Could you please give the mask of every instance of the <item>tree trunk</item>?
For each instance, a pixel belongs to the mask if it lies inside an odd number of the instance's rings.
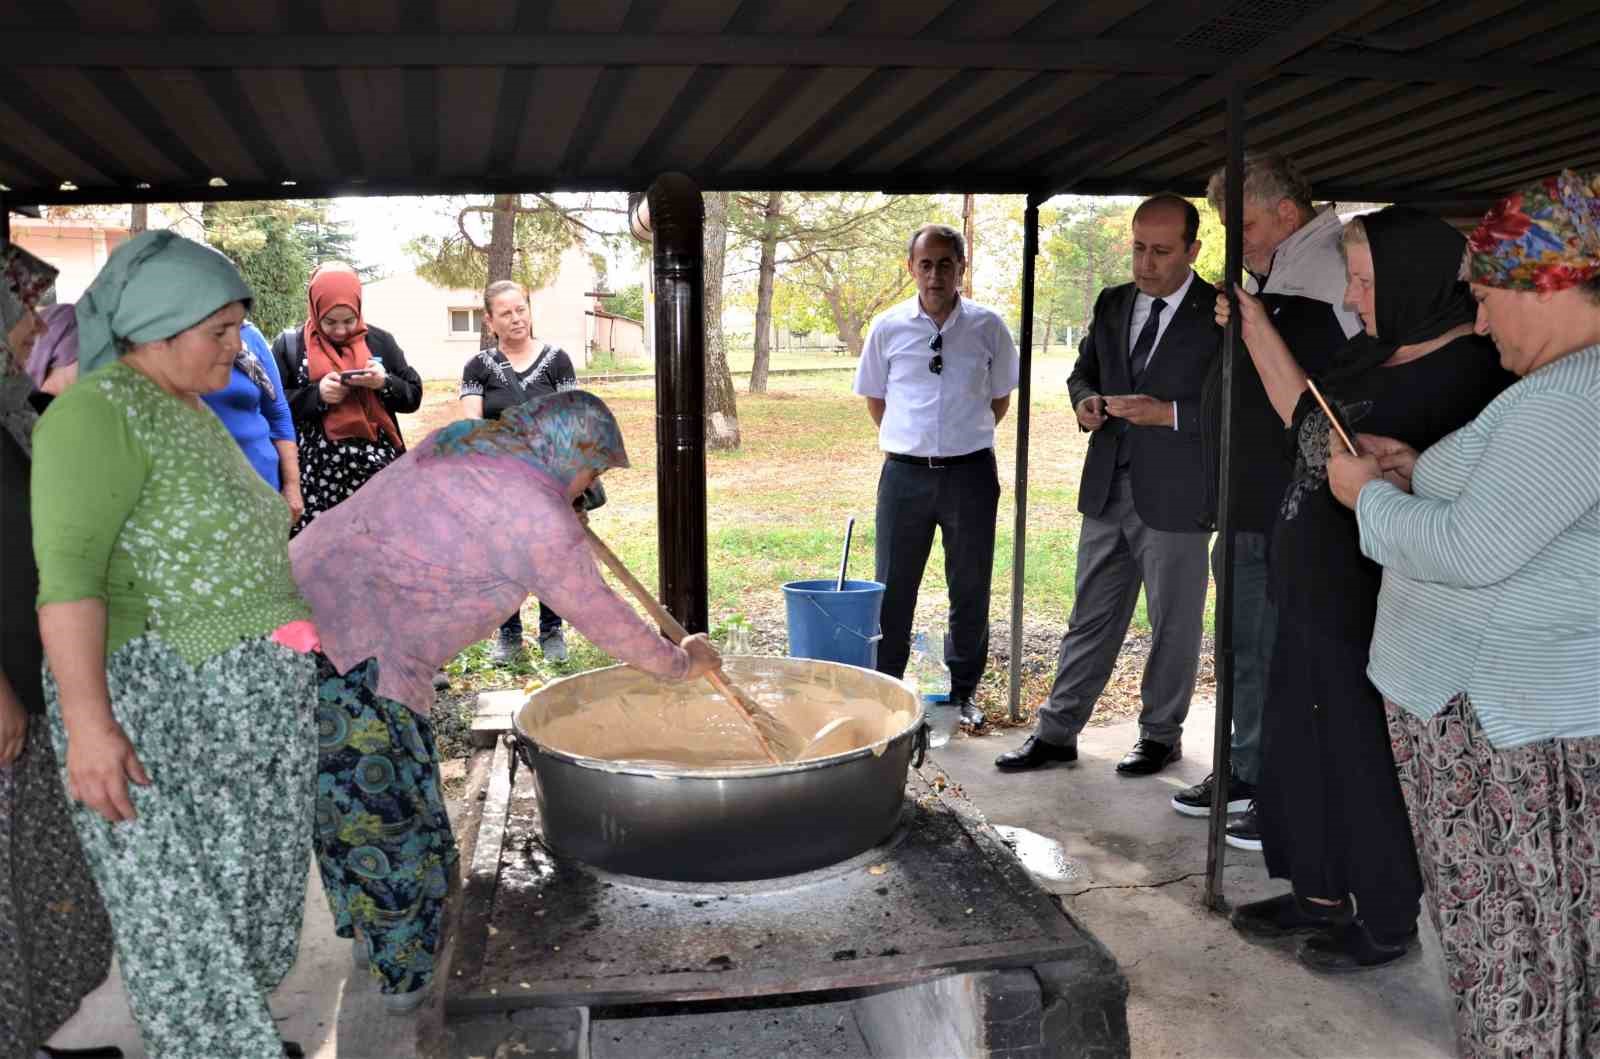
[[[975,287],[975,218],[976,214],[975,195],[966,193],[963,197],[963,234],[965,245],[966,267],[963,293],[972,298]]]
[[[1043,331],[1043,341],[1040,347],[1042,354],[1048,355],[1050,347],[1051,341],[1054,312],[1054,305],[1048,310]]]
[[[703,277],[704,281],[705,369],[706,400],[705,440],[708,451],[737,449],[740,442],[740,436],[735,393],[725,351],[722,320],[723,284],[727,236],[728,192],[704,194],[705,209]]]
[[[828,305],[838,335],[845,343],[850,356],[860,359],[864,345],[864,325],[866,321],[863,317],[871,314],[856,314],[846,308],[843,300],[835,290],[823,291],[824,300]]]
[[[510,280],[513,276],[515,246],[516,196],[509,194],[494,195],[490,242],[487,254],[487,273],[486,286],[502,280]],[[493,349],[498,341],[485,320],[480,337],[480,349]]]
[[[763,213],[764,221],[759,268],[758,293],[754,324],[754,356],[749,389],[750,393],[765,393],[767,389],[772,337],[772,301],[775,276],[775,264],[777,241],[776,219],[781,216],[782,192],[772,191],[769,196]]]
[[[131,211],[129,231],[130,236],[136,235],[147,230],[148,226],[148,204],[138,203],[131,205]]]

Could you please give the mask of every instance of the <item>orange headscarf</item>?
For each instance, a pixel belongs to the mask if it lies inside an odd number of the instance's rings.
[[[328,373],[367,367],[371,360],[365,339],[366,327],[362,318],[362,288],[359,276],[345,266],[323,265],[313,273],[308,289],[309,316],[303,329],[309,379],[315,385]],[[361,439],[374,442],[381,430],[399,451],[404,452],[404,442],[396,425],[376,391],[362,387],[352,387],[344,401],[328,409],[323,418],[324,432],[330,440]],[[356,313],[356,324],[342,345],[337,345],[321,331],[320,321],[331,309],[343,306]]]

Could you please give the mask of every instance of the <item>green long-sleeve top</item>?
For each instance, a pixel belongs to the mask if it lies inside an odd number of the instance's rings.
[[[285,501],[253,471],[219,419],[209,408],[191,408],[121,361],[91,375],[56,399],[35,428],[31,489],[34,551],[40,579],[38,605],[97,598],[107,604],[107,655],[146,631],[159,636],[195,667],[245,639],[263,636],[284,623],[311,617],[291,578],[287,549],[289,514]]]

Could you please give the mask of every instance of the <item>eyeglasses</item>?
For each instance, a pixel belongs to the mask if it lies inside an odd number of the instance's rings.
[[[942,373],[943,364],[942,359],[942,333],[936,332],[929,340],[928,346],[935,354],[929,362],[928,368],[933,374],[938,375]]]

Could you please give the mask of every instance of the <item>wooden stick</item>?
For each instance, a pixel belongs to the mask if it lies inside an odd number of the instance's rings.
[[[1351,455],[1359,457],[1361,454],[1352,440],[1341,426],[1339,420],[1312,380],[1308,377],[1306,381],[1309,391],[1324,412],[1333,428],[1345,445]]]
[[[597,556],[639,601],[667,635],[679,643],[688,638],[689,634],[677,621],[632,574],[608,546],[598,538],[591,527],[585,525],[585,532]],[[720,670],[713,670],[704,675],[714,688],[735,707],[748,723],[764,753],[773,764],[782,763],[782,759],[774,748],[756,717],[747,696],[732,684]],[[769,724],[782,724],[768,713]]]

